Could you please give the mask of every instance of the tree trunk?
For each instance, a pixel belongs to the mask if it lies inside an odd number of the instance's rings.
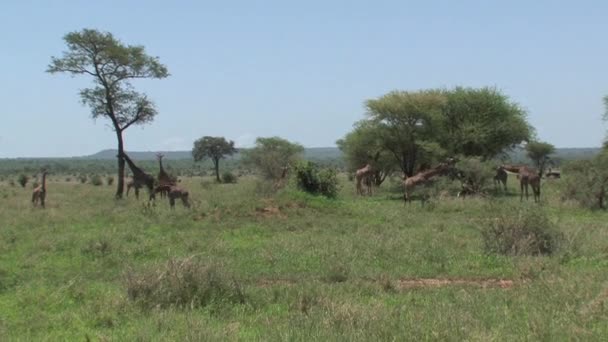
[[[125,160],[121,157],[124,152],[124,149],[122,133],[119,129],[116,129],[117,138],[118,142],[118,173],[117,190],[115,196],[116,199],[120,199],[123,197],[124,189]]]
[[[219,159],[215,159],[215,157],[213,160],[215,169],[216,177],[218,183],[220,183],[221,182],[219,174]]]

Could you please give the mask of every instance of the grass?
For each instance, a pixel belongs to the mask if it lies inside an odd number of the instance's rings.
[[[443,199],[422,207],[418,202],[405,206],[387,184],[372,197],[355,198],[353,184],[341,178],[342,188],[336,201],[312,196],[289,189],[271,196],[259,196],[255,179],[244,177],[236,184],[219,184],[198,178],[185,178],[181,184],[190,190],[194,209],[188,210],[178,204],[173,212],[165,200],[150,208],[131,197],[117,202],[112,199],[114,187],[66,182],[64,176],[55,176],[48,182],[47,210],[30,207],[31,189],[0,184],[0,340],[192,340],[601,340],[608,336],[608,240],[607,213],[586,211],[568,202],[559,202],[559,181],[544,182],[542,207],[565,240],[558,251],[548,256],[514,256],[487,254],[484,249],[481,230],[492,206],[537,206],[531,201],[520,205],[518,196],[499,196],[491,206],[483,199]],[[199,260],[200,265],[171,272],[171,284],[186,276],[196,284],[207,281],[209,266],[221,281],[215,288],[238,287],[239,300],[232,300],[235,291],[216,291],[212,299],[199,306],[173,305],[165,300],[162,305],[143,305],[129,296],[127,275],[148,275],[178,260]],[[402,281],[425,278],[451,279],[472,281],[441,286],[401,286]],[[472,285],[483,279],[507,279],[515,282],[511,288]],[[177,286],[180,295],[200,291]]]

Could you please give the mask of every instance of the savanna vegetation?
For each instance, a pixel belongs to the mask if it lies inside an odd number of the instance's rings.
[[[495,88],[464,88],[394,91],[365,102],[366,114],[337,144],[342,154],[332,159],[309,160],[302,145],[279,137],[259,137],[252,149],[238,149],[223,137],[205,136],[195,142],[189,159],[136,160],[137,168],[127,156],[123,133],[131,125],[150,123],[157,114],[153,102],[132,88],[131,79],[168,77],[168,69],[139,46],[125,45],[108,33],[85,30],[64,36],[69,50],[60,58],[53,58],[48,71],[92,76],[95,87],[81,91],[82,102],[91,108],[93,117],[109,118],[118,140],[118,173],[113,160],[16,159],[0,161],[0,340],[200,341],[273,340],[315,341],[320,340],[603,340],[608,334],[608,233],[605,208],[608,153],[602,151],[583,161],[563,163],[553,145],[538,140],[520,105]],[[137,187],[138,176],[145,181],[156,198],[122,198],[124,185]],[[542,187],[539,203],[519,199],[519,181]],[[543,179],[545,168],[559,166],[564,177]],[[172,202],[185,195],[183,205],[170,208],[165,196]],[[32,186],[45,208],[32,203]],[[134,177],[125,179],[125,161]],[[508,175],[507,189],[498,181]],[[355,191],[355,183],[369,191]],[[516,150],[522,159],[512,158]]]

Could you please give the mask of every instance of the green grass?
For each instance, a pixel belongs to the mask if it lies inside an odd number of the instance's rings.
[[[483,250],[480,228],[485,219],[492,216],[486,199],[442,199],[422,206],[417,202],[405,205],[387,183],[371,198],[355,198],[353,185],[342,178],[342,190],[337,200],[314,197],[289,189],[272,196],[262,196],[254,178],[241,178],[237,184],[217,184],[197,178],[183,180],[193,199],[193,210],[186,210],[179,202],[173,212],[163,199],[151,208],[131,197],[117,202],[112,199],[114,187],[65,182],[65,177],[54,176],[48,184],[47,210],[30,207],[31,190],[0,183],[0,340],[174,340],[533,340],[601,340],[608,336],[608,214],[602,211],[592,212],[559,200],[558,181],[543,184],[543,202],[539,206],[566,237],[556,254],[540,257],[487,255]],[[189,258],[217,267],[242,289],[245,301],[241,304],[219,298],[202,307],[144,307],[127,297],[126,273],[153,269],[172,259]],[[514,286],[508,289],[470,285],[451,285],[436,287],[403,287],[398,280],[423,278],[479,280],[489,278],[514,280]],[[514,187],[510,196],[499,196],[493,205],[536,206],[532,200],[521,205]]]

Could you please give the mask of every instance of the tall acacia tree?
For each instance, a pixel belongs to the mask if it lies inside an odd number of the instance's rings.
[[[194,142],[192,154],[195,161],[199,161],[208,157],[213,161],[217,182],[221,182],[219,174],[219,162],[224,156],[231,155],[237,152],[237,150],[234,145],[234,141],[228,141],[223,137],[217,137],[205,136]]]
[[[67,73],[71,75],[84,75],[92,77],[94,86],[80,90],[81,103],[90,107],[93,118],[105,117],[109,119],[116,134],[118,145],[118,177],[116,198],[122,198],[124,190],[124,169],[125,169],[123,132],[132,125],[139,125],[151,122],[157,114],[156,106],[145,94],[135,91],[131,83],[132,79],[153,78],[160,79],[170,76],[166,67],[160,63],[158,57],[152,57],[146,54],[144,47],[139,45],[126,45],[117,39],[109,32],[102,32],[90,28],[68,33],[63,38],[67,45],[67,49],[60,58],[52,57],[47,72],[52,73]]]

